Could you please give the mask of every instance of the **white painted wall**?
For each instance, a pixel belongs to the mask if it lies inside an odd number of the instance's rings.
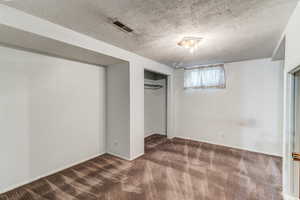
[[[106,108],[107,116],[107,152],[112,154],[126,159],[130,159],[130,84],[129,63],[119,63],[121,64],[111,65],[107,67],[107,110]]]
[[[62,42],[87,49],[117,58],[128,61],[130,65],[130,147],[130,155],[131,159],[138,157],[144,153],[144,91],[143,86],[144,78],[143,74],[145,69],[156,72],[165,74],[170,76],[168,80],[169,94],[168,105],[170,105],[170,109],[168,109],[168,137],[174,137],[174,111],[172,106],[173,96],[173,76],[172,78],[173,69],[167,66],[114,46],[87,36],[50,22],[17,10],[4,5],[0,5],[0,24],[1,24],[32,33],[48,38],[54,39]]]
[[[5,190],[49,174],[105,152],[105,68],[85,64],[2,47],[0,47],[0,79],[1,85],[0,98],[0,131],[1,135],[0,144],[1,163],[0,168],[0,191]]]
[[[175,74],[176,120],[175,127],[177,136],[206,142],[219,144],[271,154],[278,155],[282,155],[282,124],[281,126],[282,116],[282,70],[280,62],[272,62],[268,59],[255,60],[225,64],[226,75],[227,79],[227,88],[223,90],[183,90],[183,70],[177,70]]]
[[[144,118],[145,130],[145,137],[149,136],[153,134],[159,134],[166,135],[166,118],[167,120],[166,113],[166,100],[167,94],[166,83],[166,79],[156,80],[157,81],[151,80],[147,80],[146,78],[145,82],[151,82],[149,83],[159,84],[163,86],[163,88],[157,90],[145,89],[144,91],[145,97],[144,102],[145,100],[145,108],[144,112],[145,116]]]
[[[29,82],[28,77],[26,74],[26,66],[21,64],[21,63],[12,57],[14,52],[5,48],[0,48],[0,156],[1,160],[0,169],[0,193],[6,188],[25,181],[30,178],[30,171],[29,136],[30,132],[29,127],[29,86],[28,88]]]

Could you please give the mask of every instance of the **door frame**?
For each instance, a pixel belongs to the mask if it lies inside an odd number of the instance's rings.
[[[295,101],[295,73],[300,71],[300,65],[292,70],[284,73],[285,77],[285,90],[284,99],[285,103],[284,104],[285,108],[284,117],[284,126],[283,149],[283,191],[284,199],[299,199],[299,195],[300,193],[299,189],[300,185],[299,179],[300,175],[300,166],[298,162],[293,161],[292,156],[291,156],[294,151],[295,128],[295,110],[296,106]],[[296,146],[300,146],[300,141],[296,140]]]
[[[163,72],[154,70],[152,69],[144,68],[144,71],[147,71],[156,73],[161,74],[166,76],[166,117],[166,136],[170,139],[174,137],[173,120],[173,111],[174,107],[173,98],[173,74]],[[143,110],[145,108],[145,104],[144,106]]]

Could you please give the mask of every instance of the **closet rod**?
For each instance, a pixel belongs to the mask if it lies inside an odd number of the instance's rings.
[[[145,83],[144,86],[145,89],[153,89],[154,90],[163,88],[163,86],[162,85],[154,84],[149,84]]]

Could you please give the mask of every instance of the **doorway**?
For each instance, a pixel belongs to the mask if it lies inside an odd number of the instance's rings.
[[[300,134],[300,68],[296,68],[296,69],[292,71],[288,74],[287,81],[287,120],[286,118],[287,124],[287,135],[285,139],[287,145],[285,147],[285,157],[286,161],[284,161],[284,168],[286,172],[286,177],[284,177],[284,185],[288,190],[283,192],[290,194],[294,198],[299,198],[300,194]],[[294,153],[296,154],[294,157]]]
[[[145,153],[156,147],[160,144],[164,143],[167,139],[167,104],[168,82],[167,75],[162,74],[146,70],[144,72],[144,125],[145,147]]]

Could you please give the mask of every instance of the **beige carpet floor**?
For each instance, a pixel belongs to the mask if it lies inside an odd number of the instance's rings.
[[[281,179],[282,163],[281,158],[204,143],[181,139],[176,138],[171,140],[159,135],[154,135],[146,139],[146,154],[139,158],[131,162],[106,154],[93,159],[45,178],[39,180],[1,195],[0,200],[27,200],[35,199],[46,200],[78,200],[82,199],[93,200],[202,200],[282,200],[281,194],[282,186]]]

